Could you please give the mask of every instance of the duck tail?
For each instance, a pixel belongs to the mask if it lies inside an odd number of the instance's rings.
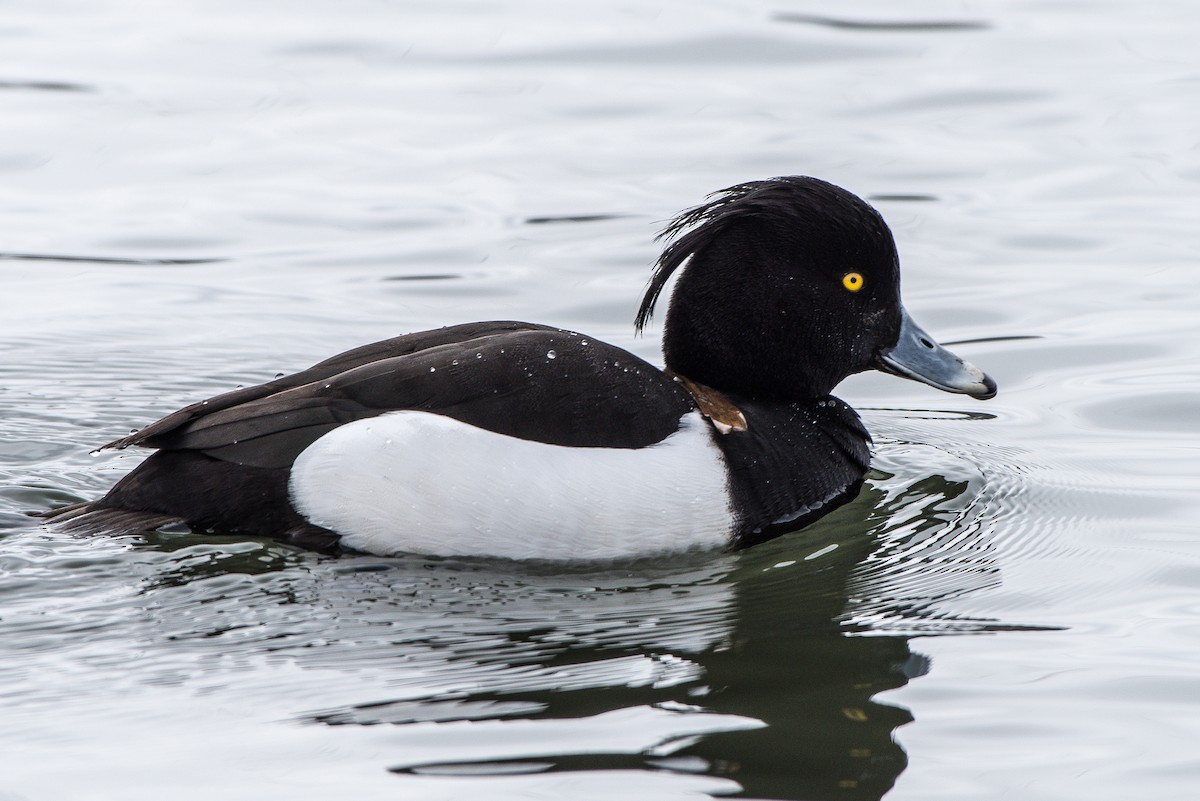
[[[185,524],[184,519],[178,516],[155,512],[137,511],[100,506],[98,501],[78,503],[46,511],[30,512],[31,516],[40,518],[55,529],[73,534],[84,535],[106,534],[119,536],[156,530],[165,526]]]

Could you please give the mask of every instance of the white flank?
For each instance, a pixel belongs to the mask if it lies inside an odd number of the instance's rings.
[[[683,417],[680,430],[655,446],[637,449],[567,447],[534,442],[494,433],[440,415],[415,411],[398,411],[338,427],[302,452],[291,471],[290,490],[294,506],[307,520],[341,534],[346,547],[375,554],[477,555],[522,559],[606,559],[727,545],[733,526],[723,459],[698,411]]]

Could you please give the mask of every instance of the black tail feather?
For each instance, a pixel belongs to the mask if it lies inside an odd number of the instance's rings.
[[[98,506],[96,502],[83,502],[35,514],[57,529],[68,533],[84,535],[125,535],[152,531],[168,525],[186,524],[185,520],[179,516],[155,512],[127,510]]]
[[[233,536],[270,538],[291,545],[328,554],[340,553],[339,534],[308,522],[292,508],[288,495],[286,470],[226,463],[196,451],[159,451],[151,455],[99,500],[75,504],[38,514],[57,530],[84,535],[120,535],[141,533],[180,524],[194,531]]]

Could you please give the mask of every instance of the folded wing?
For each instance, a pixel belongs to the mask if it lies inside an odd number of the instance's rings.
[[[658,369],[623,350],[575,333],[526,323],[496,322],[461,325],[393,338],[343,353],[298,373],[190,405],[107,447],[122,448],[132,445],[168,450],[191,450],[243,466],[285,468],[314,441],[341,424],[402,409],[431,411],[492,431],[531,440],[569,446],[635,448],[657,443],[676,430],[680,418],[694,407],[690,395]]]

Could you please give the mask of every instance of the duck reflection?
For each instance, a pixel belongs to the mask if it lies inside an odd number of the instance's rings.
[[[913,719],[908,710],[876,697],[926,673],[929,660],[909,648],[912,631],[929,629],[924,618],[899,635],[877,630],[858,611],[885,608],[891,626],[918,607],[905,605],[901,586],[888,598],[887,555],[918,538],[926,545],[953,538],[975,566],[958,574],[979,580],[991,558],[964,527],[963,508],[971,506],[969,482],[930,477],[906,486],[878,472],[853,502],[803,531],[737,554],[703,555],[603,569],[455,562],[346,562],[337,565],[339,579],[319,592],[336,613],[335,637],[299,658],[300,663],[353,669],[390,663],[396,670],[393,695],[375,701],[320,709],[305,718],[328,726],[391,725],[397,749],[389,768],[398,774],[500,776],[533,772],[620,770],[668,771],[731,780],[744,796],[785,799],[879,799],[892,786],[908,761],[893,732]],[[579,732],[644,726],[644,737],[590,738]],[[943,565],[924,568],[947,576],[947,548],[935,548]],[[365,637],[373,625],[386,628],[389,637]]]
[[[948,465],[946,475],[904,479],[877,470],[854,501],[801,531],[735,554],[693,554],[604,568],[449,560],[352,558],[328,561],[266,543],[217,544],[189,535],[162,535],[148,548],[159,562],[144,588],[173,642],[230,660],[234,649],[302,667],[295,696],[305,698],[303,720],[330,727],[376,727],[386,768],[400,775],[494,777],[554,772],[639,771],[706,779],[709,792],[779,799],[879,799],[894,783],[908,762],[894,731],[913,719],[909,711],[878,696],[926,673],[929,661],[909,647],[913,636],[989,629],[989,622],[938,617],[935,603],[996,581],[992,549],[981,522],[980,480],[960,465]],[[903,446],[890,452],[905,473]]]

